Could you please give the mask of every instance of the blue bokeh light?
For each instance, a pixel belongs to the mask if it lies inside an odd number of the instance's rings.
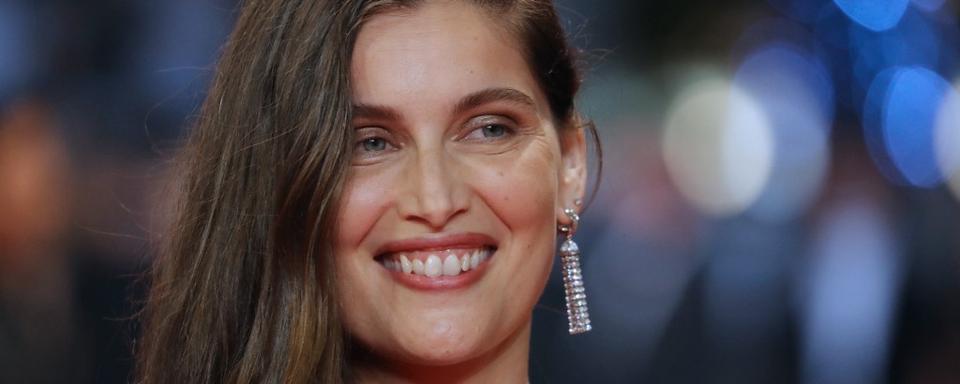
[[[911,11],[906,13],[901,22],[894,28],[879,33],[867,30],[854,26],[849,31],[851,50],[856,61],[863,61],[874,73],[864,74],[870,79],[881,70],[895,66],[907,66],[911,65],[933,67],[937,65],[941,49],[941,38],[935,26],[928,16],[915,11]]]
[[[880,33],[867,30],[855,25],[851,26],[849,30],[850,47],[849,51],[852,70],[852,79],[853,101],[856,108],[862,110],[863,106],[861,102],[866,91],[874,84],[874,80],[881,71],[894,67],[919,66],[929,68],[939,68],[943,58],[943,43],[936,26],[929,16],[910,9],[895,28]]]
[[[833,0],[837,5],[850,19],[867,28],[874,31],[881,31],[889,29],[895,26],[899,22],[907,8],[910,0]]]
[[[893,68],[881,73],[870,87],[864,109],[864,123],[868,145],[875,160],[883,172],[895,182],[926,188],[935,187],[944,180],[936,158],[934,136],[934,130],[939,109],[951,85],[938,74],[924,67],[910,66]]]
[[[888,180],[902,183],[903,177],[895,167],[887,153],[883,136],[882,119],[884,105],[892,80],[898,69],[891,68],[880,72],[873,81],[868,90],[863,105],[862,121],[864,132],[864,138],[871,157],[879,170]]]
[[[735,84],[751,94],[761,105],[769,120],[774,141],[775,157],[767,187],[748,212],[753,216],[766,221],[782,221],[791,219],[808,208],[821,190],[828,162],[828,137],[834,114],[834,90],[831,78],[825,66],[817,55],[794,44],[783,42],[774,42],[758,48],[747,57],[740,66],[734,78]]]
[[[189,111],[196,104],[195,96],[200,94],[211,74],[211,68],[216,59],[217,48],[221,41],[229,32],[229,15],[226,10],[209,1],[174,0],[159,2],[150,2],[148,11],[153,15],[143,27],[144,34],[138,54],[140,80],[153,99],[162,100],[182,113]]]
[[[32,52],[28,49],[30,42],[28,38],[27,26],[24,21],[29,19],[25,9],[16,2],[5,2],[0,4],[0,99],[14,93],[31,76],[31,68],[35,66],[32,60]]]
[[[912,4],[919,9],[930,12],[935,11],[941,8],[944,4],[946,0],[912,0]]]

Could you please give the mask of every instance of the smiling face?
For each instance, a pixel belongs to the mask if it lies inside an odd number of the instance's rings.
[[[352,166],[339,212],[335,262],[342,313],[349,333],[381,358],[406,364],[442,365],[459,363],[516,345],[526,353],[531,312],[547,280],[555,249],[556,229],[562,210],[582,195],[585,175],[584,144],[582,130],[557,128],[542,88],[538,84],[515,36],[481,10],[465,2],[426,2],[413,9],[396,10],[373,16],[359,31],[352,59],[353,124],[357,139]]]

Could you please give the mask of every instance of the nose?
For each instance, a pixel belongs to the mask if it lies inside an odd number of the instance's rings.
[[[448,159],[443,148],[418,151],[416,159],[408,169],[404,178],[408,186],[407,191],[398,203],[400,214],[404,219],[423,223],[436,230],[441,229],[455,217],[468,210],[468,198],[462,175],[458,172],[452,160]]]

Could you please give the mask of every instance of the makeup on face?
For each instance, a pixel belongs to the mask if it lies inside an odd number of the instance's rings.
[[[507,31],[474,6],[464,2],[427,2],[409,12],[386,13],[372,17],[359,32],[353,57],[352,74],[355,137],[354,159],[339,211],[335,264],[345,326],[352,337],[379,353],[383,359],[437,365],[458,363],[509,342],[512,348],[527,348],[527,339],[512,339],[530,324],[531,312],[546,283],[555,252],[557,206],[561,191],[563,162],[559,134],[554,125],[547,100],[528,64],[523,50]]]

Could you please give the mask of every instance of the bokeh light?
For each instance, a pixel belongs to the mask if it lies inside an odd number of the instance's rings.
[[[771,221],[788,220],[805,211],[819,194],[823,184],[829,159],[828,138],[834,112],[834,94],[830,77],[824,66],[817,57],[792,44],[776,42],[761,47],[749,55],[742,63],[735,76],[734,83],[747,92],[759,103],[769,120],[775,153],[768,183],[757,201],[749,210],[752,216]]]
[[[956,197],[960,200],[960,76],[955,80],[952,88],[948,90],[937,117],[935,136],[937,159],[940,167],[950,188]]]
[[[936,187],[943,179],[938,165],[934,149],[934,128],[940,108],[950,87],[949,83],[933,71],[922,67],[913,66],[894,68],[883,72],[870,87],[864,111],[865,128],[872,155],[887,176],[894,181],[918,187]]]
[[[807,258],[798,297],[800,303],[803,363],[803,383],[871,383],[882,382],[890,347],[889,338],[895,324],[896,298],[903,274],[903,266],[896,251],[899,245],[888,217],[884,216],[881,205],[869,197],[846,198],[832,203],[827,212],[820,218],[813,235],[811,258]]]
[[[663,146],[666,164],[672,178],[684,196],[705,213],[716,215],[728,215],[740,213],[756,200],[766,183],[771,169],[773,154],[773,140],[770,130],[770,124],[761,107],[750,95],[736,87],[728,79],[716,78],[707,78],[694,83],[680,93],[667,115],[664,127]]]
[[[24,79],[28,78],[30,70],[35,64],[31,60],[31,52],[28,48],[30,43],[24,20],[28,18],[25,10],[15,2],[2,2],[0,6],[0,99],[11,94],[23,85]]]
[[[928,12],[932,12],[937,10],[941,8],[944,4],[946,0],[912,0],[912,5],[917,8]]]
[[[833,0],[837,5],[850,19],[867,28],[874,31],[881,31],[889,29],[895,26],[900,20],[909,5],[909,0]]]
[[[849,28],[850,52],[853,69],[855,104],[859,105],[861,99],[879,73],[889,68],[900,66],[920,66],[928,68],[937,68],[942,59],[942,40],[929,16],[913,10],[908,10],[899,24],[894,28],[881,32],[875,32],[854,26]]]
[[[224,11],[215,1],[169,0],[149,3],[151,16],[142,27],[144,32],[138,54],[137,71],[144,88],[153,98],[174,109],[178,109],[178,113],[188,113],[198,101],[211,73],[210,63],[215,62],[217,50],[223,37],[229,32],[229,20],[222,18]]]

